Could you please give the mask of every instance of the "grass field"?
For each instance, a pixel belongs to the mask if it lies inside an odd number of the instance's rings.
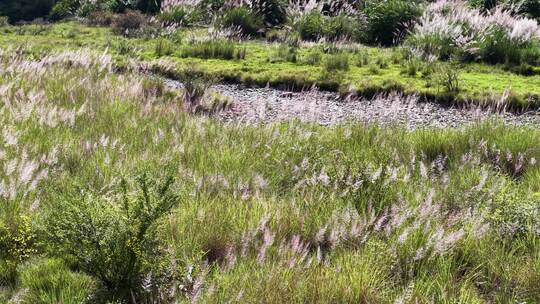
[[[540,303],[540,165],[540,130],[532,127],[511,127],[495,120],[472,124],[462,129],[420,129],[411,132],[401,127],[348,123],[327,127],[295,121],[276,124],[225,123],[211,117],[183,112],[181,92],[168,89],[159,78],[130,69],[129,61],[148,62],[157,60],[156,44],[163,39],[129,39],[113,35],[109,30],[68,22],[49,26],[31,25],[0,28],[0,205],[0,303],[226,303]],[[312,50],[301,46],[297,63],[269,61],[276,48],[255,40],[239,45],[247,49],[244,60],[229,60],[182,58],[182,45],[171,41],[172,53],[159,58],[173,63],[173,69],[191,61],[199,64],[210,73],[238,81],[262,84],[303,77],[317,83],[323,68],[306,64],[303,58]],[[463,99],[502,94],[509,86],[519,96],[540,94],[540,76],[515,75],[497,66],[468,64],[460,66]],[[395,81],[409,92],[436,94],[438,89],[426,86],[427,79],[402,75],[400,61],[392,62],[393,49],[366,48],[369,58],[388,57],[389,65],[374,76],[369,66],[352,66],[342,77],[359,90],[363,85],[381,89]]]
[[[145,62],[165,61],[177,69],[187,64],[195,63],[208,72],[225,80],[261,86],[268,84],[273,86],[298,89],[315,85],[323,89],[346,92],[354,92],[360,95],[371,96],[376,93],[399,90],[409,94],[419,94],[432,101],[447,103],[456,103],[470,102],[490,105],[501,101],[516,109],[537,108],[540,94],[540,70],[536,67],[532,76],[523,76],[509,71],[502,65],[498,66],[476,63],[456,64],[451,67],[459,77],[459,92],[449,92],[422,73],[422,66],[413,76],[406,72],[408,63],[398,48],[380,48],[357,46],[344,46],[350,67],[345,71],[325,72],[324,61],[333,55],[325,55],[322,50],[324,45],[308,45],[297,49],[296,62],[284,61],[279,52],[280,44],[271,44],[261,41],[251,41],[235,44],[236,49],[246,49],[245,59],[240,60],[184,58],[182,52],[185,47],[190,45],[193,38],[202,39],[209,34],[206,29],[182,30],[163,38],[149,39],[135,39],[123,38],[113,34],[109,29],[87,27],[74,22],[68,22],[59,24],[39,26],[6,27],[0,29],[3,33],[0,42],[6,45],[21,45],[31,54],[36,55],[42,52],[55,52],[83,48],[107,50],[112,54],[117,65],[124,66],[130,57]],[[320,54],[320,63],[314,64],[309,60],[312,53]]]

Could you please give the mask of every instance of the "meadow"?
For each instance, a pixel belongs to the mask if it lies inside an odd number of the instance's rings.
[[[426,101],[454,105],[467,102],[519,111],[538,109],[540,81],[538,62],[494,63],[483,60],[407,57],[406,42],[392,46],[346,42],[308,41],[307,37],[277,43],[261,37],[232,37],[202,25],[181,26],[133,36],[101,24],[97,26],[87,17],[51,23],[6,24],[0,28],[0,303],[497,303],[540,303],[540,129],[536,126],[510,126],[495,118],[471,123],[459,128],[424,128],[409,130],[400,125],[365,124],[353,121],[327,126],[296,121],[250,124],[216,119],[208,95],[209,84],[220,81],[299,90],[315,84],[323,89],[364,96],[393,91],[424,96]],[[164,78],[180,79],[183,89],[167,87]]]

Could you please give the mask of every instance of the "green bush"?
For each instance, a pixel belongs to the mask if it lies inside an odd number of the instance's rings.
[[[176,6],[165,11],[158,15],[158,20],[167,26],[173,25],[178,26],[184,26],[189,27],[202,20],[203,12],[197,7],[180,6]]]
[[[285,0],[252,0],[252,6],[254,11],[263,18],[265,24],[269,26],[274,26],[282,24],[286,21],[287,15],[286,11],[287,1]]]
[[[388,46],[398,43],[403,39],[407,30],[422,13],[422,10],[419,4],[412,0],[368,0],[364,11],[367,17],[368,27],[368,37],[370,42]]]
[[[314,10],[309,13],[301,17],[295,25],[296,28],[299,33],[301,39],[311,41],[315,41],[321,38],[324,34],[324,16],[318,11]]]
[[[494,222],[501,231],[510,235],[527,233],[530,232],[538,234],[540,226],[540,198],[538,194],[528,195],[516,190],[515,185],[509,184],[497,195],[493,203],[491,213],[491,217]]]
[[[362,40],[362,24],[358,20],[353,17],[345,15],[339,15],[327,19],[324,25],[324,35],[327,39],[332,41],[341,40],[353,40],[358,41]]]
[[[151,231],[156,228],[157,222],[179,204],[179,197],[172,191],[173,179],[169,178],[162,181],[148,178],[143,175],[137,179],[137,191],[131,191],[126,181],[122,182],[122,192],[117,194],[97,195],[81,190],[66,194],[55,201],[46,215],[44,233],[52,244],[51,252],[61,257],[65,257],[74,262],[77,267],[100,280],[101,284],[116,298],[125,300],[141,293],[141,278],[148,263],[155,263],[161,254],[154,243]]]
[[[232,29],[237,30],[244,35],[257,36],[261,34],[264,28],[264,23],[261,17],[248,8],[244,7],[238,7],[228,10],[222,17],[219,22],[222,28]]]
[[[0,250],[0,286],[12,285],[14,283],[16,275],[16,268],[18,264],[27,259],[36,252],[36,240],[35,242],[36,236],[29,217],[21,215],[19,216],[11,216],[7,218],[4,217],[0,219],[0,248],[3,250]]]
[[[97,284],[90,276],[81,273],[73,272],[59,259],[38,259],[29,262],[21,267],[19,270],[20,287],[26,290],[25,299],[26,303],[51,303],[76,304],[88,302],[89,298],[95,293]]]
[[[54,21],[60,20],[70,16],[74,16],[76,12],[80,5],[79,0],[59,0],[54,6],[51,11],[49,15],[49,18]]]

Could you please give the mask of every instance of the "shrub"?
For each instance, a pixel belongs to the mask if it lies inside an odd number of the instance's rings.
[[[105,11],[93,11],[87,16],[86,20],[88,25],[93,26],[110,26],[113,22],[115,17],[111,12]]]
[[[538,49],[540,42],[540,28],[536,21],[521,17],[514,16],[500,7],[488,13],[484,13],[477,9],[471,9],[462,0],[446,1],[442,0],[429,6],[417,25],[407,42],[411,50],[425,57],[433,57],[445,60],[452,58],[463,60],[479,59],[491,63],[502,63],[519,64],[523,62],[536,62],[540,56]]]
[[[21,215],[8,218],[4,218],[0,219],[0,248],[3,248],[0,251],[0,286],[12,285],[14,283],[16,275],[16,268],[19,263],[27,259],[36,252],[35,245],[35,240],[36,236],[33,228],[30,224],[30,218],[26,216]]]
[[[190,6],[175,6],[163,11],[159,14],[158,19],[161,22],[166,26],[184,26],[188,27],[193,25],[198,22],[202,20],[203,13],[198,7]]]
[[[61,303],[68,304],[85,303],[96,290],[96,284],[92,278],[84,274],[73,272],[59,259],[38,259],[28,263],[19,269],[20,276],[20,287],[27,290],[25,296],[25,300],[29,303]]]
[[[213,40],[211,41],[199,42],[189,45],[187,45],[182,48],[181,55],[183,57],[190,57],[206,59],[222,59],[229,60],[236,59],[240,60],[245,58],[245,48],[241,49],[237,49],[236,43],[226,40]]]
[[[420,6],[415,1],[405,0],[370,0],[366,2],[365,12],[367,17],[368,27],[368,35],[371,42],[381,44],[387,46],[395,44],[402,40],[406,31],[422,13]]]
[[[121,34],[127,36],[131,36],[136,35],[139,30],[140,32],[142,28],[147,25],[147,19],[145,15],[137,11],[128,10],[126,13],[117,15],[114,19],[112,25],[113,31],[117,34]]]
[[[334,54],[326,56],[323,66],[324,70],[329,72],[340,71],[345,71],[349,70],[349,57],[347,54],[343,53],[337,53],[339,54]]]
[[[80,190],[65,194],[55,202],[46,217],[44,231],[52,245],[52,251],[60,256],[65,256],[75,263],[78,268],[95,277],[117,298],[126,300],[142,293],[141,281],[147,262],[155,263],[155,259],[159,257],[159,251],[153,242],[152,231],[160,219],[178,205],[180,199],[172,191],[173,179],[169,178],[162,180],[150,179],[145,174],[137,178],[138,191],[131,192],[127,182],[122,182],[122,190],[120,194],[103,196]]]
[[[491,212],[492,219],[501,233],[512,235],[529,233],[530,232],[538,234],[540,226],[540,198],[538,194],[530,195],[522,193],[509,184],[505,186],[499,194],[495,197]]]
[[[318,10],[314,10],[309,13],[303,16],[299,19],[295,25],[296,28],[299,33],[301,39],[311,41],[315,41],[321,38],[324,34],[324,17]]]
[[[327,39],[332,41],[341,40],[361,40],[362,24],[352,17],[345,15],[339,15],[339,16],[327,18],[324,24],[324,35]]]
[[[279,25],[284,23],[287,17],[286,8],[287,3],[286,0],[253,0],[251,1],[253,9],[257,14],[261,16],[265,24],[269,26],[274,26]]]
[[[75,16],[77,11],[80,6],[80,0],[59,0],[54,6],[51,11],[49,15],[49,18],[54,21],[60,20],[66,18],[66,17]]]
[[[222,28],[238,30],[241,34],[245,35],[256,36],[260,34],[264,28],[264,23],[261,17],[248,8],[244,7],[236,7],[227,11],[220,20],[219,22]]]

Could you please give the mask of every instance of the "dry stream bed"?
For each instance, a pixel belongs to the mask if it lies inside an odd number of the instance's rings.
[[[304,122],[312,122],[324,125],[331,125],[344,122],[354,122],[402,125],[412,129],[424,127],[435,127],[439,128],[458,127],[483,120],[490,119],[499,119],[510,124],[540,127],[540,111],[530,111],[522,114],[518,114],[504,111],[496,111],[475,106],[451,107],[433,103],[419,102],[419,98],[415,96],[404,96],[398,93],[381,95],[372,99],[342,99],[338,93],[320,91],[315,89],[302,92],[289,92],[268,87],[264,88],[256,88],[235,84],[219,84],[212,87],[214,91],[231,99],[232,105],[229,109],[217,114],[219,118],[228,121],[237,121],[247,123],[258,123],[286,121],[297,119]],[[171,88],[176,89],[181,87],[181,83],[167,78],[166,85]]]

